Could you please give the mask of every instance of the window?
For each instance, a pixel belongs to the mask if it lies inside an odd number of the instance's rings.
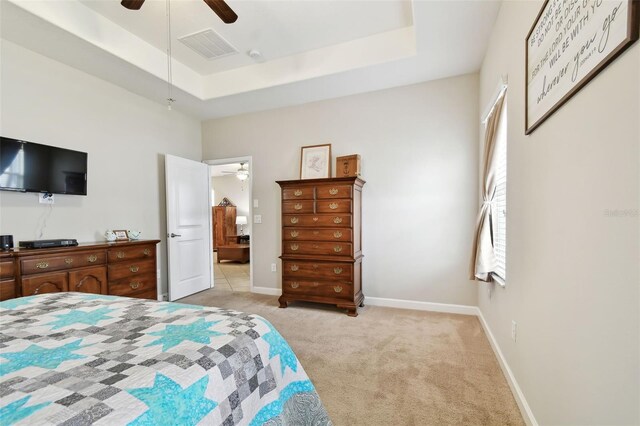
[[[505,99],[496,136],[495,156],[496,162],[496,188],[494,199],[492,221],[494,239],[493,243],[496,262],[494,277],[499,283],[504,284],[506,277],[506,252],[507,230],[506,216],[507,214],[507,169],[507,100]]]

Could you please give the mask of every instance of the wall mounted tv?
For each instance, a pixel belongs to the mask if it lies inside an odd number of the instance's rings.
[[[0,136],[0,190],[62,194],[87,195],[87,153],[8,138]]]

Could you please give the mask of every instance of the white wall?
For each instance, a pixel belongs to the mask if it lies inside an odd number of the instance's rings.
[[[497,288],[489,299],[486,285],[481,285],[478,292],[480,308],[499,344],[538,422],[545,425],[640,424],[640,315],[640,232],[638,213],[640,190],[640,42],[636,43],[529,136],[524,135],[525,38],[543,2],[505,1],[502,6],[482,69],[480,81],[480,108],[485,108],[501,74],[509,74],[508,125],[507,287]],[[629,215],[617,217],[605,215],[607,210],[629,210]],[[511,320],[518,322],[517,343],[511,340]]]
[[[116,86],[3,40],[2,45],[1,105],[2,135],[50,145],[88,152],[88,196],[55,195],[55,204],[41,238],[75,238],[82,242],[100,241],[106,229],[140,229],[144,239],[162,239],[163,243],[158,246],[162,268],[162,284],[166,292],[165,237],[164,154],[168,153],[197,160],[201,159],[201,129],[199,121],[128,92]],[[39,204],[37,194],[0,192],[0,234],[13,234],[15,241],[37,239],[47,207]]]
[[[203,159],[213,159],[253,155],[254,198],[259,199],[259,206],[253,213],[262,215],[262,224],[254,224],[252,240],[254,245],[254,286],[280,288],[280,273],[270,273],[270,263],[280,264],[280,192],[276,180],[295,179],[299,177],[300,146],[332,142],[334,156],[361,153],[363,178],[367,181],[363,195],[363,282],[365,296],[472,305],[476,304],[476,285],[467,280],[469,250],[477,203],[478,115],[477,74],[347,97],[299,106],[208,121],[203,124]]]
[[[228,175],[226,176],[217,176],[212,178],[212,186],[214,190],[214,205],[218,205],[224,197],[228,198],[232,203],[236,205],[236,212],[237,216],[246,216],[249,223],[243,227],[245,235],[251,235],[250,201],[250,179],[241,182],[235,175]],[[238,224],[237,229],[238,235],[240,232],[240,227]]]

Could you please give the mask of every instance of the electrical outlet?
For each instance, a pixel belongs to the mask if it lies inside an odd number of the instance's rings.
[[[512,320],[511,335],[513,341],[515,342],[517,339],[517,322],[514,320]]]
[[[261,215],[254,215],[254,223],[256,224],[260,224],[262,223],[262,219]]]
[[[39,196],[39,203],[42,204],[54,204],[55,200],[54,199],[54,195],[49,193],[40,193]]]
[[[271,266],[271,272],[277,272],[277,267],[276,263],[272,263]]]

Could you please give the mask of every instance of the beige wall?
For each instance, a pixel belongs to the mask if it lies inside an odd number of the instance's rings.
[[[218,205],[224,197],[228,198],[232,203],[236,205],[236,212],[237,216],[246,216],[249,223],[243,227],[245,235],[251,235],[250,201],[250,179],[241,182],[235,175],[229,175],[227,176],[218,176],[212,178],[212,187],[214,191],[214,205]],[[240,233],[240,227],[238,224],[236,232]]]
[[[259,199],[259,206],[252,214],[262,214],[262,224],[253,224],[254,264],[254,286],[280,288],[280,273],[270,272],[270,263],[280,264],[280,191],[275,181],[299,178],[300,146],[331,142],[334,156],[358,153],[362,156],[362,173],[367,182],[364,188],[363,215],[363,283],[366,296],[471,305],[476,305],[476,286],[467,280],[468,255],[477,202],[477,135],[478,123],[477,74],[275,110],[209,121],[203,124],[203,158],[212,159],[253,155],[254,198]]]
[[[503,4],[481,72],[480,109],[485,108],[501,74],[509,75],[508,124],[508,198],[507,285],[505,289],[497,288],[489,299],[486,284],[479,287],[479,304],[538,422],[546,425],[639,424],[640,346],[639,196],[640,192],[640,43],[636,43],[529,136],[524,136],[524,40],[543,2],[508,1]],[[606,216],[606,210],[630,210],[626,217]],[[517,342],[511,340],[511,320],[518,322]]]
[[[40,143],[88,152],[88,196],[56,195],[53,209],[47,220],[42,238],[75,238],[84,242],[101,240],[105,229],[140,229],[144,239],[165,239],[164,152],[197,160],[201,159],[201,129],[199,121],[140,97],[113,85],[8,42],[2,41],[1,107],[2,135]],[[46,205],[40,205],[36,194],[0,192],[0,234],[14,234],[14,241],[37,239],[47,209]],[[165,250],[164,243],[159,246],[163,285],[166,291],[166,267],[163,262]]]

